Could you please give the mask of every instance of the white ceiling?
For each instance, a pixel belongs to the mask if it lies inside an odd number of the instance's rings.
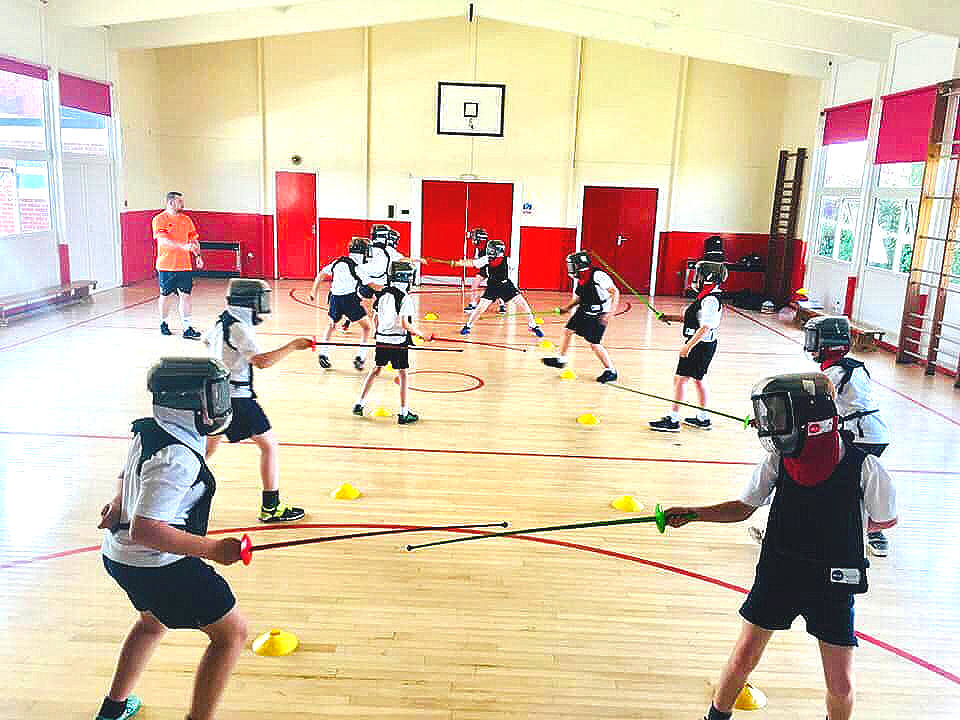
[[[474,0],[477,16],[649,47],[666,51],[784,72],[820,76],[832,57],[852,57],[875,61],[886,61],[893,32],[907,29],[960,37],[960,0]],[[49,0],[48,10],[57,22],[69,26],[109,26],[111,45],[117,49],[171,46],[466,15],[468,0],[322,0],[310,2],[272,0]]]

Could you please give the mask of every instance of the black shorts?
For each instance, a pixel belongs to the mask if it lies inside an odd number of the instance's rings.
[[[511,280],[507,280],[503,282],[496,282],[488,281],[484,292],[482,298],[488,300],[500,300],[506,303],[514,299],[519,293],[519,291]]]
[[[369,299],[374,297],[375,295],[374,291],[370,287],[366,285],[359,285],[357,292],[361,298]]]
[[[717,349],[717,340],[707,342],[698,342],[690,351],[686,358],[680,356],[675,375],[693,378],[698,380],[702,380],[706,374]]]
[[[477,276],[481,278],[487,278],[488,276],[488,268],[485,266],[479,269],[477,273]]]
[[[328,295],[328,301],[329,307],[328,314],[335,324],[344,316],[352,322],[355,322],[366,317],[366,311],[361,305],[359,296],[355,293],[351,293],[347,295],[333,295],[332,293]]]
[[[869,455],[873,455],[877,457],[880,457],[888,446],[888,444],[881,444],[859,443],[854,442],[854,445]]]
[[[194,557],[186,557],[169,565],[158,567],[136,567],[115,562],[103,555],[103,563],[107,572],[127,594],[134,607],[140,612],[149,611],[166,627],[172,629],[198,629],[212,624],[220,620],[235,607],[237,601],[227,582],[209,565]]]
[[[585,313],[577,311],[566,324],[566,328],[587,341],[592,344],[600,344],[603,336],[607,326],[600,322],[599,317],[595,315],[589,315]]]
[[[789,628],[797,616],[804,616],[807,633],[831,645],[854,647],[858,645],[854,627],[854,598],[852,594],[831,596],[820,593],[803,593],[791,588],[776,589],[765,583],[759,572],[752,588],[740,610],[741,616],[750,623],[768,630],[784,630]]]
[[[409,367],[408,347],[405,345],[399,345],[396,347],[385,347],[381,345],[375,349],[375,364],[379,367],[384,367],[388,362],[395,370],[408,369]]]
[[[233,443],[245,440],[256,435],[261,435],[271,430],[271,425],[259,403],[253,398],[232,398],[233,416],[225,434],[229,442]]]
[[[168,296],[176,292],[184,294],[191,294],[193,285],[193,271],[166,271],[160,270],[158,273],[158,281],[161,295]]]

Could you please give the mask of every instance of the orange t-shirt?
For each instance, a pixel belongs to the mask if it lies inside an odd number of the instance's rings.
[[[174,215],[164,211],[152,218],[153,237],[158,241],[156,269],[166,271],[187,271],[192,270],[192,259],[190,250],[165,245],[159,242],[161,235],[173,242],[182,245],[194,242],[200,237],[191,218],[182,212]]]

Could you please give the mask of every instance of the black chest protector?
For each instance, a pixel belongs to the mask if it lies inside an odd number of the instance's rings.
[[[506,257],[492,259],[488,261],[488,282],[499,283],[505,283],[509,281],[509,269]]]
[[[575,289],[575,295],[580,299],[579,310],[589,315],[598,315],[602,313],[603,309],[603,301],[600,296],[599,291],[599,287],[594,278],[597,269],[592,267],[588,278],[582,283],[578,283]]]
[[[701,326],[699,316],[702,306],[703,300],[709,297],[715,298],[722,309],[722,303],[718,293],[710,293],[702,298],[698,298],[687,307],[684,312],[682,330],[683,336],[687,338],[692,337]]]
[[[773,587],[789,592],[804,592],[834,596],[862,593],[867,591],[866,568],[870,565],[864,554],[863,535],[861,475],[866,453],[844,439],[844,455],[831,475],[820,485],[809,487],[800,486],[791,479],[781,459],[774,497],[757,569]]]
[[[338,265],[345,264],[356,283],[356,287],[359,287],[362,283],[357,271],[358,263],[352,258],[348,256],[342,256],[332,263],[331,268],[331,272],[335,272]]]
[[[392,286],[385,286],[383,289],[375,293],[374,310],[379,312],[381,303],[392,301],[394,304],[395,312],[398,318],[400,317],[402,303],[406,295],[402,290]],[[384,332],[377,330],[377,335],[388,337],[404,337],[407,343],[411,342],[410,334],[401,327],[391,332]]]
[[[205,490],[198,502],[189,510],[185,524],[172,526],[195,535],[204,536],[207,532],[212,499],[216,489],[216,482],[203,456],[166,431],[152,418],[141,418],[132,423],[132,432],[141,440],[141,452],[136,470],[139,474],[145,461],[164,448],[178,444],[188,448],[200,460],[200,469],[197,478],[192,485],[203,483]],[[122,529],[129,530],[131,523],[120,523],[110,530],[114,533]]]
[[[843,373],[839,382],[836,387],[837,395],[841,395],[851,379],[854,372],[861,367],[868,377],[871,376],[863,363],[847,356],[845,356],[835,364],[843,369]],[[841,418],[845,427],[852,421],[857,421],[861,418],[880,412],[878,408],[867,410],[860,410],[844,416]],[[860,438],[864,438],[864,433],[860,423],[856,422],[856,432],[851,431],[854,435]]]
[[[223,339],[224,343],[234,350],[239,352],[237,348],[230,342],[230,329],[232,325],[240,321],[229,312],[229,311],[225,311],[218,316],[218,322],[222,325]],[[249,387],[252,399],[258,398],[253,387],[254,370],[252,364],[248,364],[248,375],[249,379],[245,381],[240,381],[230,380],[230,385],[234,387]]]

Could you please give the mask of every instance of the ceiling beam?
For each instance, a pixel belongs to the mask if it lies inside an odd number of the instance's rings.
[[[829,16],[854,19],[900,29],[906,29],[937,34],[960,37],[960,4],[955,0],[762,0],[768,4],[798,10],[818,13]]]

